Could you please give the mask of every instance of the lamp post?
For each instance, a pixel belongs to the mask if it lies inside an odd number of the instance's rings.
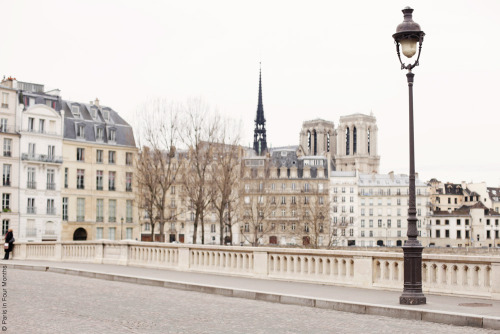
[[[121,231],[120,229],[121,240],[123,240],[123,225],[124,219],[125,218],[121,217]]]
[[[402,68],[408,70],[407,77],[409,92],[409,144],[410,153],[409,200],[407,240],[402,248],[404,253],[404,289],[400,299],[400,304],[415,305],[426,304],[426,298],[422,291],[422,253],[423,247],[417,239],[418,233],[416,225],[417,219],[416,215],[415,174],[414,147],[413,101],[413,89],[414,75],[411,70],[419,65],[419,61],[424,34],[421,30],[420,25],[413,21],[412,16],[413,9],[409,7],[405,7],[402,11],[404,15],[404,21],[397,26],[396,32],[393,36],[395,41],[397,54]],[[400,53],[400,44],[404,56],[410,59],[417,53],[417,42],[418,44],[418,55],[413,63],[406,64],[402,61]]]

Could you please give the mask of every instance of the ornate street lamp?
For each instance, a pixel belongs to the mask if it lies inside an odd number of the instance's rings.
[[[408,69],[407,79],[409,90],[409,130],[410,152],[409,200],[407,240],[403,246],[404,258],[404,288],[403,293],[400,297],[400,304],[413,305],[426,304],[426,298],[422,291],[422,253],[423,247],[417,239],[418,234],[417,225],[416,206],[414,146],[413,102],[413,89],[414,75],[411,70],[419,65],[419,61],[424,34],[421,30],[420,25],[413,21],[412,16],[413,8],[407,7],[402,10],[404,14],[404,21],[398,25],[396,32],[393,36],[395,41],[397,54],[401,64],[401,69]],[[400,45],[404,56],[410,59],[410,62],[407,66],[401,59],[400,50]],[[413,63],[410,63],[417,52],[417,42],[418,44],[418,55]]]

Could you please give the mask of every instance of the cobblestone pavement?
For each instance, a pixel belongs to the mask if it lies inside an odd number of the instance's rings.
[[[44,272],[18,270],[9,268],[7,274],[7,333],[25,334],[40,333],[274,333],[396,333],[400,332],[413,333],[493,333],[496,331],[446,325],[376,316],[356,314],[290,305],[286,305],[155,287]]]

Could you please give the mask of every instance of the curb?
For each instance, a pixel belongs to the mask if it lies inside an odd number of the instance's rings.
[[[259,291],[236,289],[214,286],[174,281],[170,281],[140,277],[101,273],[89,271],[56,267],[18,264],[6,264],[7,268],[24,270],[41,271],[121,282],[198,292],[245,299],[318,308],[353,313],[392,317],[413,320],[418,320],[451,325],[500,330],[500,317],[491,317],[457,313],[433,311],[415,308],[401,308],[376,304],[349,302],[300,296],[268,293]]]

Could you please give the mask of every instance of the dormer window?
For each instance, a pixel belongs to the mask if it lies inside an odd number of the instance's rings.
[[[79,124],[77,125],[77,129],[76,134],[78,139],[79,138],[84,139],[85,138],[84,133],[84,126],[83,124]]]
[[[111,129],[109,132],[109,141],[114,141],[112,142],[116,141],[116,131],[115,129]]]
[[[93,108],[90,109],[91,117],[95,120],[97,117],[97,109]]]
[[[102,141],[103,139],[103,132],[104,134],[103,128],[97,128],[96,133],[96,139]]]
[[[107,122],[109,121],[109,112],[108,110],[104,110],[103,113],[104,120]]]
[[[80,111],[79,106],[72,106],[72,113],[74,117],[80,118]]]

